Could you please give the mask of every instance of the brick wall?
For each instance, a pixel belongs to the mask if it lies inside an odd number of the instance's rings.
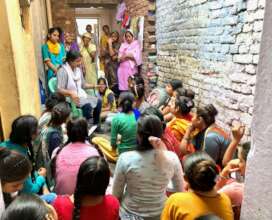
[[[230,124],[233,119],[240,120],[248,126],[250,126],[253,112],[253,101],[256,78],[256,72],[259,56],[259,50],[262,32],[265,2],[264,0],[157,0],[156,23],[156,30],[158,54],[159,78],[160,85],[165,84],[168,79],[177,78],[182,79],[186,87],[190,87],[197,93],[196,104],[204,104],[211,103],[215,104],[219,111],[218,121],[222,125]]]
[[[66,4],[66,0],[51,0],[52,10],[52,12],[53,26],[57,26],[61,27],[64,31],[73,32],[75,33],[76,27],[75,13],[75,9]]]

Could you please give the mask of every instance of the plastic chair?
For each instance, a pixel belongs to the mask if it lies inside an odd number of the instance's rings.
[[[83,115],[82,109],[78,108],[77,107],[75,103],[69,98],[67,98],[67,101],[71,104],[71,108],[72,116],[75,117],[82,117]],[[58,78],[54,77],[50,79],[48,83],[48,86],[51,93],[55,93],[57,90],[57,79]]]

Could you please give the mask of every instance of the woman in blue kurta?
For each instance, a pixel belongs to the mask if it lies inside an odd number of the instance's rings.
[[[10,135],[10,139],[4,142],[0,143],[0,147],[5,147],[9,149],[17,152],[28,157],[34,166],[33,155],[33,151],[31,141],[36,137],[38,125],[38,121],[35,117],[28,115],[24,115],[26,116],[21,116],[16,119],[12,124],[12,130]],[[39,193],[42,188],[45,184],[46,169],[42,168],[37,172],[32,172],[31,176],[30,176],[25,180],[22,192],[27,193]]]
[[[50,28],[48,32],[47,41],[42,47],[42,52],[43,60],[46,66],[47,70],[47,82],[53,77],[54,77],[66,58],[66,54],[64,46],[59,40],[60,40],[60,29],[58,28]]]

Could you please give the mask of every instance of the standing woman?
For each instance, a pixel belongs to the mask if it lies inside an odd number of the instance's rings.
[[[108,40],[108,46],[109,52],[105,59],[105,75],[109,85],[109,88],[113,90],[117,95],[118,91],[118,81],[117,77],[118,63],[118,53],[121,45],[119,41],[119,33],[116,31],[115,31],[111,33],[111,37]]]
[[[65,51],[68,52],[71,50],[75,51],[79,51],[79,48],[76,41],[75,42],[74,35],[72,33],[66,32],[64,35],[64,41]]]
[[[105,71],[105,57],[108,52],[108,41],[110,37],[110,29],[108,25],[104,25],[102,29],[103,29],[103,34],[100,39],[100,69],[103,71]]]
[[[58,70],[63,63],[66,57],[66,54],[64,46],[62,43],[59,43],[60,37],[60,33],[61,35],[59,28],[54,27],[49,29],[47,38],[47,42],[42,46],[42,52],[43,60],[46,66],[47,70],[47,82],[53,77],[56,75]]]
[[[80,47],[80,52],[82,56],[84,70],[85,74],[85,78],[87,83],[95,85],[97,81],[97,77],[95,64],[96,50],[96,45],[91,42],[92,38],[92,35],[89,33],[85,33],[82,37],[82,43]]]
[[[133,32],[129,30],[127,30],[125,34],[125,41],[121,46],[119,52],[118,57],[120,64],[118,70],[118,77],[119,89],[122,93],[122,91],[127,91],[128,89],[128,80],[129,76],[133,76],[134,74],[138,73],[138,66],[142,64],[142,58],[140,46],[139,42],[136,40],[134,38]]]

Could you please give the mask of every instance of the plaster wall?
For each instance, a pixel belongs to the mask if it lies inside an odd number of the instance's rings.
[[[19,1],[13,0],[2,0],[0,3],[1,16],[0,23],[2,29],[0,37],[1,42],[0,53],[5,55],[1,56],[0,60],[1,60],[0,74],[1,78],[0,83],[0,109],[4,132],[4,136],[7,137],[10,131],[10,125],[14,118],[22,114],[32,114],[38,117],[40,114],[40,99],[39,95],[36,59],[34,51],[32,31],[32,23],[31,19],[32,15],[31,10],[27,9],[23,11],[24,17],[24,28],[22,24],[20,13]]]

